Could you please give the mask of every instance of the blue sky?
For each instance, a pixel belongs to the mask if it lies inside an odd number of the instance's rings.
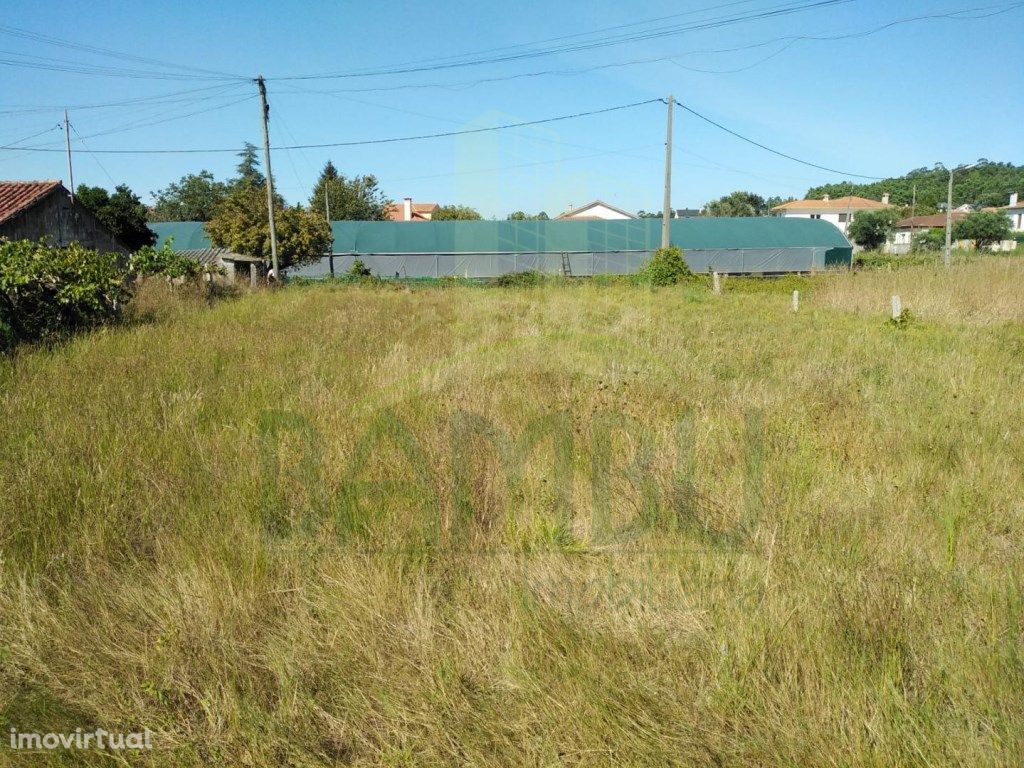
[[[898,175],[916,167],[967,162],[982,158],[1024,164],[1024,55],[1024,3],[988,19],[918,21],[852,40],[790,42],[778,38],[797,35],[829,36],[864,31],[903,18],[968,9],[1010,7],[1012,0],[853,0],[789,15],[551,56],[428,72],[313,80],[277,80],[283,77],[387,67],[512,46],[514,52],[547,48],[551,37],[585,41],[812,2],[808,0],[761,0],[627,3],[598,0],[510,4],[441,0],[431,3],[227,2],[212,3],[8,3],[1,23],[83,44],[240,76],[266,75],[271,106],[271,141],[276,145],[342,142],[450,131],[594,110],[672,94],[702,113],[769,146],[825,166],[872,176]],[[274,179],[289,202],[306,201],[323,162],[330,158],[344,174],[374,173],[389,197],[474,205],[488,218],[517,211],[556,213],[596,197],[631,210],[660,209],[666,108],[656,104],[546,125],[459,137],[328,149],[274,151]],[[179,69],[184,79],[147,79],[48,71],[0,64],[0,146],[44,131],[22,145],[61,148],[61,105],[70,105],[76,182],[105,186],[126,182],[143,197],[186,174],[206,168],[219,177],[231,176],[236,159],[232,154],[92,155],[88,150],[226,148],[261,140],[255,86],[243,80],[192,79],[202,74]],[[845,178],[780,159],[677,111],[675,123],[673,206],[693,208],[736,189],[800,198],[809,186]],[[0,58],[153,70],[152,66],[0,33]],[[0,179],[68,178],[63,154],[0,151]],[[564,72],[645,58],[663,61],[476,84],[480,80],[553,70]],[[183,92],[178,101],[86,109],[77,107]],[[729,53],[706,53],[773,40],[779,42]]]

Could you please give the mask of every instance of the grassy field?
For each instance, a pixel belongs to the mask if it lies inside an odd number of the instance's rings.
[[[927,267],[763,281],[728,278],[719,297],[700,284],[661,289],[555,282],[525,289],[335,285],[293,287],[204,307],[150,289],[139,301],[146,323],[84,335],[57,349],[26,351],[0,366],[0,764],[187,765],[1018,765],[1024,762],[1024,261],[991,258],[943,271]],[[96,728],[154,731],[152,752],[21,754],[6,747],[7,728],[41,732]],[[915,317],[898,327],[886,321],[894,291]],[[791,290],[802,290],[801,310],[790,312]]]

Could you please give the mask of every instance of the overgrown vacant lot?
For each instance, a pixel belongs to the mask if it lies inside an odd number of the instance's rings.
[[[153,752],[121,754],[129,763],[160,765],[765,765],[1020,764],[1024,757],[1023,552],[1024,264],[994,259],[943,271],[923,269],[756,283],[729,278],[720,297],[700,285],[663,289],[557,283],[529,289],[326,286],[289,288],[217,305],[165,312],[150,324],[102,332],[0,363],[0,724],[26,731],[153,729]],[[2,747],[0,763],[115,763],[97,752],[20,756]],[[886,323],[893,284],[917,319],[903,328]],[[789,311],[792,287],[804,293],[800,313]]]

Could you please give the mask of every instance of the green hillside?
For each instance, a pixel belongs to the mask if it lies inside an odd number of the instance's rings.
[[[918,213],[925,213],[938,209],[938,203],[945,202],[947,194],[948,172],[940,168],[935,169],[919,168],[903,176],[865,184],[845,182],[814,187],[808,190],[806,197],[815,199],[827,194],[833,198],[851,194],[878,200],[887,191],[895,205],[911,205],[915,184]],[[979,160],[977,167],[956,173],[953,198],[954,207],[966,203],[979,206],[996,206],[1007,205],[1010,192],[1024,193],[1024,166]]]

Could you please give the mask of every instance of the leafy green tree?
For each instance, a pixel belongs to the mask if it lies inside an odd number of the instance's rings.
[[[913,238],[912,247],[913,251],[938,251],[944,246],[944,229],[940,228],[930,228],[923,231],[915,233]]]
[[[308,205],[312,211],[326,215],[325,198],[329,203],[331,220],[352,220],[375,221],[387,219],[387,210],[392,203],[379,188],[377,179],[372,174],[347,178],[338,171],[329,159],[321,173]]]
[[[113,194],[109,194],[107,189],[80,184],[76,191],[76,198],[96,216],[108,231],[130,251],[135,251],[144,246],[152,246],[156,241],[156,235],[147,225],[147,210],[137,195],[125,184],[117,185]]]
[[[751,217],[767,215],[769,211],[766,200],[760,196],[746,191],[736,191],[717,200],[708,203],[704,208],[703,215],[711,217]]]
[[[471,207],[463,205],[447,205],[441,206],[433,213],[431,220],[435,221],[454,220],[482,220],[481,214]]]
[[[848,228],[848,236],[857,244],[867,249],[872,250],[880,248],[887,240],[893,229],[895,222],[900,218],[900,212],[895,209],[881,209],[870,211],[864,211],[857,213]]]
[[[545,221],[550,219],[544,210],[535,215],[526,214],[524,211],[517,211],[507,216],[507,220],[512,221],[523,221],[536,220]]]
[[[236,187],[218,207],[214,216],[205,226],[213,245],[230,249],[236,252],[269,260],[271,256],[270,239],[266,197],[263,189],[242,184]],[[324,252],[331,241],[331,232],[324,217],[300,206],[288,207],[279,196],[275,201],[275,220],[278,244],[278,258],[282,269],[316,261]]]
[[[245,142],[241,151],[237,154],[239,162],[236,168],[237,176],[233,182],[234,186],[264,187],[266,183],[266,178],[261,171],[257,147],[249,142]]]
[[[849,195],[855,195],[879,201],[884,193],[889,193],[893,205],[910,206],[916,195],[915,215],[922,215],[938,212],[940,203],[944,204],[947,197],[948,171],[942,168],[918,168],[905,175],[866,184],[844,182],[813,187],[807,191],[807,198],[819,199],[826,193],[833,198]],[[982,207],[1007,205],[1009,192],[1024,192],[1024,165],[994,162],[982,158],[971,168],[955,172],[953,202],[954,208],[966,203]]]
[[[149,221],[210,221],[216,208],[228,195],[229,185],[223,182],[216,181],[212,173],[204,169],[196,174],[189,174],[181,178],[178,182],[169,184],[166,188],[151,193],[156,202],[149,212]]]
[[[970,214],[954,223],[952,230],[952,237],[956,240],[972,240],[978,249],[1005,239],[1009,239],[1011,234],[1011,224],[1008,217],[1000,213],[979,211]]]
[[[648,212],[644,210],[639,210],[637,216],[642,219],[654,218],[659,219],[663,218],[663,211],[654,211]],[[674,210],[670,210],[670,218],[676,218],[676,213]]]

